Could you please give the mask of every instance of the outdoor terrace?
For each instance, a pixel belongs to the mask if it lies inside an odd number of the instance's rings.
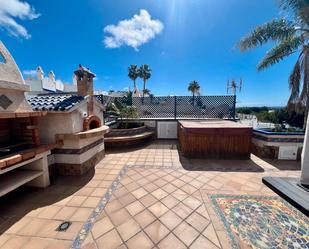
[[[177,148],[177,141],[157,141],[126,151],[108,151],[105,158],[88,175],[69,177],[57,176],[48,188],[41,190],[24,187],[1,198],[0,223],[0,248],[7,248],[97,248],[243,248],[260,247],[269,248],[267,243],[277,243],[278,248],[285,248],[296,233],[306,230],[301,239],[297,246],[308,247],[308,218],[284,201],[275,193],[262,183],[262,176],[289,176],[300,177],[300,163],[295,161],[264,161],[251,154],[251,160],[215,160],[187,159],[181,156]],[[243,223],[236,219],[231,214],[243,211],[246,205],[251,209],[247,214],[252,223]],[[71,221],[71,226],[65,231],[55,230],[64,221]],[[296,230],[284,231],[292,221]],[[280,221],[279,210],[285,215]],[[271,219],[272,228],[267,231]]]

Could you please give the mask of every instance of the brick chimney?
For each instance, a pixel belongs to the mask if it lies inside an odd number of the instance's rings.
[[[93,93],[94,95],[93,86],[93,78],[95,78],[97,76],[89,70],[90,69],[83,67],[80,63],[79,66],[78,70],[74,71],[75,77],[76,75],[77,85],[78,95],[81,96],[89,96],[88,105],[87,107],[88,111],[88,117],[92,115],[93,115]]]
[[[78,95],[81,96],[89,96],[87,95],[93,96],[93,78],[95,78],[97,76],[89,70],[90,69],[83,67],[80,63],[79,66],[78,70],[74,71],[75,77],[76,75],[77,85]]]

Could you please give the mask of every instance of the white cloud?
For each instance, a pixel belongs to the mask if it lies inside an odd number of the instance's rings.
[[[164,27],[163,23],[159,20],[151,19],[150,15],[147,11],[142,9],[139,14],[134,15],[131,19],[126,19],[121,21],[116,25],[109,25],[104,28],[104,32],[109,34],[105,36],[104,41],[105,46],[109,48],[118,48],[124,45],[130,46],[137,50],[142,45],[146,43],[157,35],[161,33]]]
[[[32,76],[36,75],[36,70],[23,70],[23,74],[27,76]]]
[[[10,34],[16,37],[21,37],[27,39],[29,39],[31,36],[28,32],[26,28],[18,23],[17,23],[15,19],[27,20],[32,20],[37,18],[41,15],[37,13],[36,13],[35,9],[26,2],[25,2],[18,0],[0,0],[0,28],[7,30]]]

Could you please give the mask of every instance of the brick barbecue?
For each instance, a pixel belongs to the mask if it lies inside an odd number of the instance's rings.
[[[28,103],[25,97],[25,92],[30,91],[29,86],[25,84],[22,76],[13,58],[2,42],[0,42],[0,53],[4,59],[4,63],[0,63],[0,196],[19,186],[27,182],[31,185],[41,187],[46,187],[49,183],[49,177],[47,163],[47,156],[55,145],[51,144],[42,144],[40,139],[39,128],[39,121],[46,113],[42,111],[33,111],[31,107]],[[7,180],[8,176],[12,178],[12,182]]]

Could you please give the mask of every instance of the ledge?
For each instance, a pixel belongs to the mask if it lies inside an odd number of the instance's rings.
[[[1,112],[0,115],[0,119],[18,118],[29,117],[41,117],[46,115],[47,113],[48,112],[33,111],[29,111],[27,112]]]
[[[2,80],[0,80],[0,89],[12,90],[17,91],[21,91],[23,92],[30,91],[30,86],[26,84],[11,82],[6,81]]]
[[[56,141],[67,140],[74,140],[85,139],[94,137],[101,136],[109,132],[109,127],[104,125],[98,128],[86,131],[80,132],[73,134],[57,134],[56,137]]]
[[[116,142],[121,142],[134,141],[139,140],[153,136],[155,133],[153,131],[149,131],[141,134],[133,135],[129,136],[115,137],[108,137],[104,139],[105,141],[105,143]]]
[[[258,129],[253,129],[253,132],[259,133],[265,135],[275,135],[292,136],[303,136],[306,134],[303,132],[275,132],[269,131]]]

